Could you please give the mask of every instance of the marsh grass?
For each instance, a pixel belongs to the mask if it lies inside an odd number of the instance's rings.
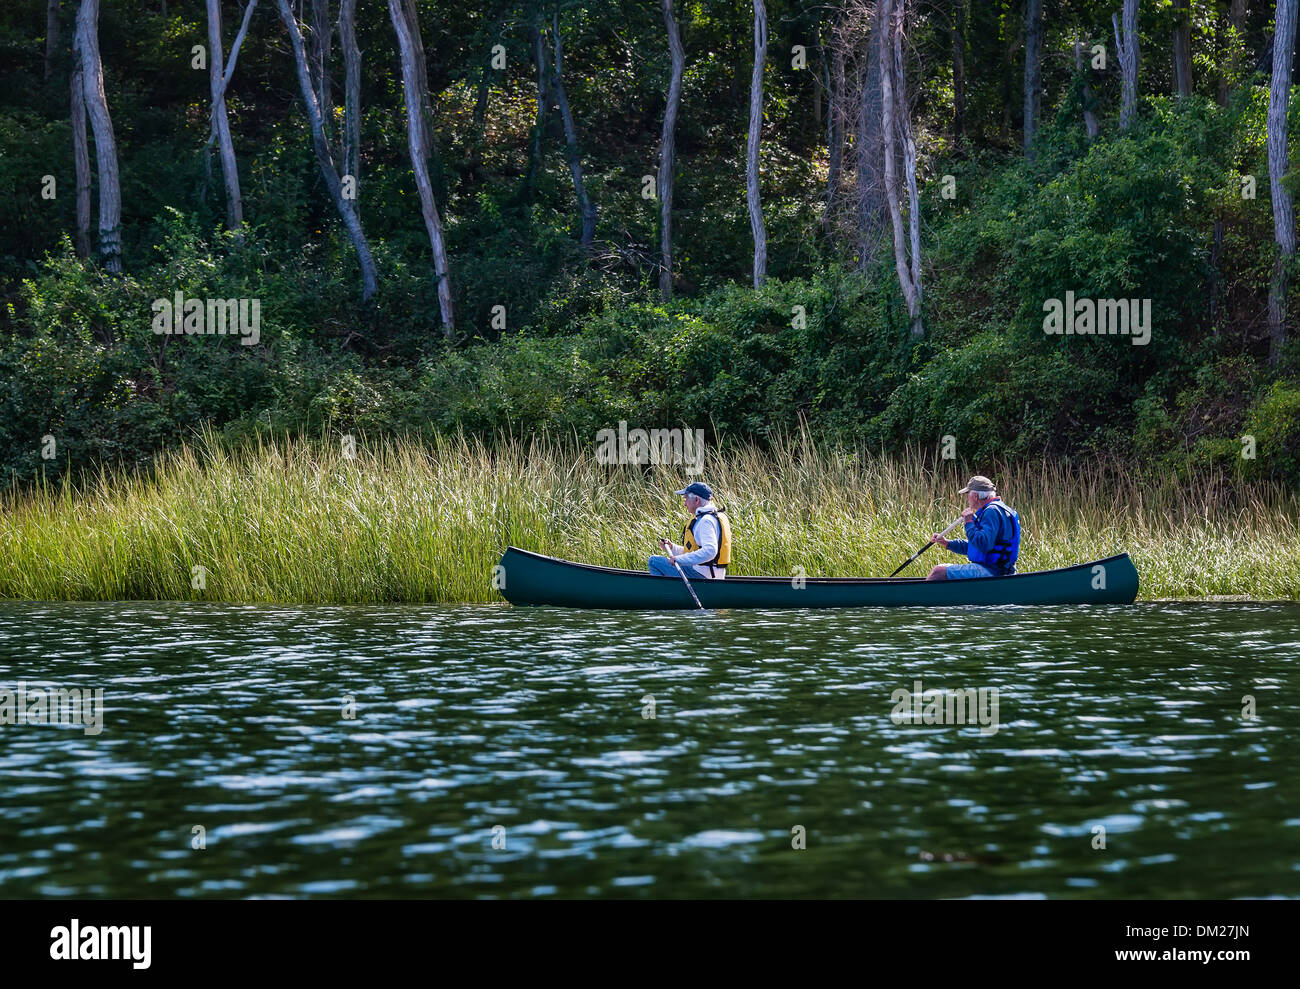
[[[679,541],[685,514],[672,491],[688,480],[677,467],[607,467],[596,462],[595,446],[503,437],[491,445],[470,439],[358,441],[355,460],[344,457],[338,443],[288,439],[234,449],[209,440],[178,449],[146,473],[106,472],[77,487],[69,483],[5,495],[0,523],[0,596],[27,599],[163,599],[286,602],[485,602],[498,600],[490,575],[506,545],[606,565],[641,569],[662,534]],[[1187,480],[1137,478],[1123,469],[1047,462],[990,471],[1007,501],[1020,512],[1025,533],[1020,571],[1054,568],[1129,550],[1140,570],[1142,598],[1242,595],[1260,599],[1300,599],[1300,505],[1295,495],[1272,486],[1241,487],[1216,474]],[[893,459],[815,447],[806,438],[779,442],[766,451],[741,445],[709,450],[705,473],[735,528],[732,573],[885,576],[961,511],[955,492],[970,472],[911,453]],[[934,548],[905,573],[922,576],[933,562],[959,558]],[[203,567],[206,587],[195,589],[194,567]]]

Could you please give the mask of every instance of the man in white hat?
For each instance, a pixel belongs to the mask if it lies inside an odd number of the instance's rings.
[[[703,482],[695,482],[674,493],[683,497],[684,508],[693,516],[683,530],[683,547],[660,538],[659,543],[669,556],[650,556],[648,566],[651,573],[666,576],[678,576],[673,561],[680,565],[686,576],[713,579],[724,579],[730,556],[731,530],[726,515],[713,505],[711,488]]]
[[[976,475],[957,493],[966,495],[967,507],[961,515],[965,523],[966,539],[949,540],[938,534],[932,535],[931,541],[957,554],[966,556],[970,562],[963,564],[939,564],[933,567],[926,580],[945,580],[1014,575],[1021,537],[1021,530],[1018,515],[1001,500],[992,481],[984,476]]]

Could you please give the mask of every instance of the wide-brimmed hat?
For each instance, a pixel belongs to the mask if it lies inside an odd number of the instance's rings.
[[[981,475],[977,475],[970,478],[966,486],[959,490],[958,494],[963,494],[971,491],[979,493],[990,493],[996,490],[992,481],[986,477]]]

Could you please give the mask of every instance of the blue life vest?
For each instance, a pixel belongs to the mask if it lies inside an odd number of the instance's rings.
[[[1021,529],[1017,513],[999,500],[993,500],[986,505],[974,516],[977,521],[987,511],[995,508],[1000,516],[998,537],[990,551],[986,553],[976,547],[973,542],[969,542],[967,556],[970,561],[987,567],[999,575],[1014,574],[1021,538]],[[1006,535],[1009,527],[1012,535]]]

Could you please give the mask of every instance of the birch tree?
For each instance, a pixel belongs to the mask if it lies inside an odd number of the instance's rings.
[[[885,34],[879,47],[882,115],[882,130],[885,146],[884,162],[886,198],[891,221],[896,268],[907,308],[912,336],[919,338],[924,334],[921,308],[923,299],[920,263],[919,222],[919,199],[916,182],[916,155],[906,91],[902,43],[904,23],[904,0],[879,0],[881,23]],[[904,230],[897,164],[899,158],[903,160],[908,206],[906,236]]]
[[[422,44],[417,46],[414,36],[415,26],[409,21],[403,0],[389,0],[390,16],[398,39],[406,110],[409,150],[423,215],[434,258],[434,273],[444,334],[450,339],[454,337],[455,322],[443,228],[434,197],[427,162],[427,151],[424,144],[423,108],[420,101],[422,89],[418,77],[426,72],[423,61],[417,63],[417,53],[423,50]]]
[[[99,0],[82,0],[76,19],[74,42],[75,55],[80,67],[85,108],[94,138],[99,200],[98,205],[98,251],[106,269],[113,273],[121,272],[121,203],[118,164],[114,132],[104,89],[103,74],[98,38]]]
[[[767,263],[767,239],[761,205],[759,183],[759,157],[763,94],[763,75],[768,39],[767,17],[764,0],[753,0],[754,20],[754,63],[751,81],[750,116],[747,146],[747,201],[754,244],[753,263],[753,281],[756,288],[765,284]]]
[[[1276,6],[1271,87],[1267,115],[1267,143],[1271,193],[1277,254],[1269,292],[1268,317],[1270,336],[1269,362],[1276,364],[1280,359],[1282,346],[1287,336],[1286,315],[1289,265],[1296,251],[1295,217],[1292,199],[1283,183],[1289,169],[1289,153],[1287,120],[1290,98],[1298,0],[1278,0]]]
[[[377,273],[376,266],[353,201],[344,197],[339,175],[334,163],[325,134],[321,111],[308,67],[304,42],[297,19],[289,7],[287,0],[276,0],[278,10],[288,32],[303,102],[309,125],[314,150],[324,181],[357,253],[363,284],[363,301],[369,301],[377,290]]]
[[[225,93],[228,80],[225,74],[224,65],[220,0],[207,0],[210,87],[211,93],[211,131],[218,141],[227,201],[227,225],[230,230],[237,231],[243,225],[242,199],[237,164],[230,131],[225,98]],[[231,63],[232,72],[238,48],[257,0],[251,0],[246,10],[242,29],[236,43]]]
[[[1116,15],[1112,15],[1112,23],[1114,28],[1117,50],[1122,76],[1122,98],[1120,120],[1120,130],[1127,130],[1136,114],[1136,99],[1139,55],[1137,22],[1138,0],[1123,0],[1123,25],[1122,30]]]
[[[222,142],[221,153],[227,193],[228,225],[234,231],[242,222],[242,206],[236,161],[231,143],[225,101],[225,96],[234,73],[240,49],[245,38],[258,0],[250,0],[244,11],[241,24],[223,71],[221,70],[222,54],[219,1],[208,0],[209,32],[209,46],[214,53],[210,62],[211,100],[209,136],[204,149],[204,179],[200,196],[205,200],[210,179],[212,146],[221,138]],[[216,28],[214,40],[214,12]],[[232,195],[232,176],[234,186]]]
[[[673,290],[672,218],[673,178],[675,163],[675,129],[680,105],[684,72],[684,51],[678,26],[673,10],[673,0],[660,0],[667,34],[671,58],[671,72],[661,139],[657,189],[660,206],[660,251],[661,255],[659,279],[660,296],[665,302],[671,299]]]
[[[574,185],[580,215],[581,231],[580,241],[583,247],[590,248],[593,243],[597,217],[596,208],[585,187],[576,127],[567,97],[562,75],[563,55],[563,46],[559,20],[558,3],[553,13],[553,55],[552,59],[554,94],[561,115],[566,145],[566,155]]]

